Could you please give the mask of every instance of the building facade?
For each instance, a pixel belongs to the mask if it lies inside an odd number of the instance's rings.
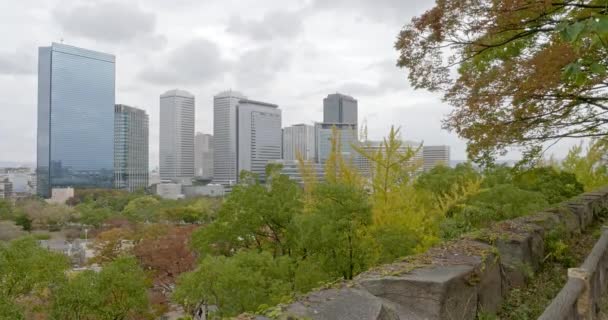
[[[313,125],[297,124],[283,129],[283,137],[282,141],[283,151],[283,159],[288,160],[297,160],[300,158],[303,160],[315,160],[315,130]]]
[[[263,102],[246,99],[241,99],[238,104],[237,135],[238,139],[237,144],[237,172],[248,171],[257,174],[261,180],[265,180],[265,172],[266,166],[270,160],[276,160],[281,159],[281,122],[282,124],[281,111],[277,105]]]
[[[51,197],[51,189],[55,187],[96,188],[113,188],[114,134],[115,74],[115,56],[108,54],[74,47],[62,44],[54,43],[49,47],[40,47],[38,65],[38,111],[37,146],[37,194],[45,198]]]
[[[132,191],[148,187],[149,177],[149,117],[145,111],[140,109],[124,105],[119,104],[115,106],[114,129],[114,182],[116,188]]]
[[[230,90],[217,94],[214,98],[214,112],[213,116],[214,130],[214,138],[213,147],[214,151],[213,158],[214,182],[226,186],[236,184],[238,175],[237,162],[237,112],[239,100],[247,98],[243,94],[235,91]]]
[[[195,99],[193,95],[186,91],[176,89],[168,91],[160,96],[160,121],[159,144],[159,156],[160,178],[166,180],[188,184],[195,175],[194,162],[194,139],[195,117]]]
[[[428,171],[438,165],[449,166],[450,160],[450,147],[445,145],[441,145],[437,146],[423,146],[424,171]]]
[[[356,153],[352,146],[358,144],[357,124],[333,123],[315,123],[315,147],[316,161],[322,164],[326,161],[331,153],[332,145],[332,136],[334,132],[339,136],[338,143],[339,151],[345,159],[354,160]]]
[[[281,111],[277,105],[248,99],[242,94],[235,91],[227,91],[214,96],[214,183],[229,187],[237,183],[240,172],[244,170],[258,174],[264,180],[266,164],[271,160],[281,159]]]
[[[316,182],[322,182],[325,180],[325,176],[324,165],[314,162],[314,160],[307,160],[302,162],[302,165],[299,160],[274,160],[269,163],[281,165],[281,174],[286,175],[291,180],[297,183],[302,186],[307,182],[306,179],[310,179]],[[310,175],[307,177],[303,176],[305,175]]]
[[[7,178],[0,177],[0,199],[7,199],[12,198],[13,194],[13,185],[11,181]]]
[[[324,123],[341,123],[358,125],[358,104],[357,100],[350,96],[337,93],[333,94],[329,94],[323,101]]]
[[[195,137],[195,176],[205,180],[209,180],[213,178],[213,164],[214,160],[213,155],[213,135],[205,134],[198,132]]]
[[[402,145],[400,146],[399,151],[402,154],[406,154],[409,152],[413,153],[410,159],[404,164],[411,167],[414,174],[423,173],[423,148],[421,143],[410,141],[402,141]],[[362,176],[367,177],[371,177],[375,169],[372,162],[367,158],[360,155],[355,156],[355,164]],[[382,141],[365,141],[360,143],[359,147],[367,153],[372,154],[382,152],[385,148]]]

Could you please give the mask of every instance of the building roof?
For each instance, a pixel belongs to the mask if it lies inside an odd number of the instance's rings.
[[[189,92],[184,90],[174,89],[166,92],[160,96],[161,98],[179,96],[177,97],[194,98],[194,95]]]
[[[221,92],[214,96],[214,98],[221,98],[232,97],[240,99],[247,99],[247,97],[242,93],[238,91],[236,91],[229,89],[231,90],[228,90]]]

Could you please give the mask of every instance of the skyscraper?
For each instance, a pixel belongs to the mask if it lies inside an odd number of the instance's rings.
[[[189,184],[195,175],[194,164],[194,144],[195,110],[195,99],[193,95],[186,91],[176,89],[168,91],[160,96],[160,137],[159,152],[160,176],[162,180],[170,180],[176,182]]]
[[[358,124],[358,104],[357,100],[350,96],[337,93],[333,94],[329,94],[323,101],[324,123]]]
[[[437,146],[424,146],[423,149],[424,171],[428,171],[438,165],[449,166],[450,158],[450,147],[445,145],[441,145]]]
[[[214,176],[213,181],[223,185],[231,185],[236,183],[238,174],[237,165],[237,106],[239,101],[247,98],[242,94],[235,91],[229,90],[214,96],[214,114],[213,118],[214,130]]]
[[[148,186],[148,176],[149,172],[148,168],[149,158],[148,154],[149,138],[149,119],[147,114],[144,110],[124,105],[119,104],[115,106],[114,127],[114,182],[116,188],[134,191]]]
[[[281,159],[281,111],[277,105],[268,103],[245,99],[241,99],[238,104],[237,135],[237,168],[239,173],[244,170],[258,174],[261,179],[265,179],[266,166],[270,160],[276,160]]]
[[[203,179],[213,179],[213,135],[197,132],[195,136],[195,175]]]
[[[243,94],[233,91],[226,91],[214,96],[214,182],[227,186],[237,183],[240,171],[245,170],[259,174],[262,179],[264,179],[265,168],[269,160],[281,159],[281,111],[277,105],[247,99]]]
[[[358,143],[357,130],[356,124],[349,124],[341,123],[343,124],[329,123],[315,123],[315,145],[316,161],[319,163],[325,163],[331,153],[332,143],[332,136],[334,129],[339,138],[338,141],[341,155],[346,159],[353,160],[357,155],[356,151],[351,147]]]
[[[297,160],[299,156],[304,160],[315,160],[315,133],[314,126],[303,124],[297,124],[283,129],[283,160]]]
[[[115,78],[115,56],[108,54],[56,43],[49,47],[39,47],[38,76],[38,119],[37,142],[37,193],[41,196],[47,198],[51,196],[51,189],[55,187],[97,188],[113,188],[113,182]]]

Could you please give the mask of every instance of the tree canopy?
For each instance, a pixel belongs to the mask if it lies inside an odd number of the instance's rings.
[[[528,152],[537,152],[544,141],[568,137],[592,137],[605,136],[608,132],[608,97],[605,92],[608,85],[608,8],[604,0],[570,0],[556,1],[534,0],[437,0],[434,7],[411,21],[400,33],[395,45],[400,54],[398,65],[408,70],[410,83],[416,88],[442,92],[445,100],[455,107],[443,125],[469,140],[468,151],[472,159],[489,160],[506,151],[507,147],[515,144],[525,146]]]

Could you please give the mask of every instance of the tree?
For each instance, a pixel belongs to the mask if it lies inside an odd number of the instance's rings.
[[[156,212],[160,203],[155,197],[151,196],[143,196],[134,199],[130,201],[122,211],[123,215],[133,221],[149,222],[157,220]]]
[[[55,319],[82,319],[99,320],[138,319],[148,312],[147,283],[146,275],[137,263],[136,258],[124,256],[104,265],[100,272],[88,271],[77,274],[64,285],[58,288],[54,293],[51,316]]]
[[[166,233],[152,238],[140,240],[133,249],[133,253],[143,268],[153,271],[153,279],[155,285],[161,287],[166,291],[172,291],[172,287],[175,283],[175,279],[182,273],[193,270],[195,266],[196,259],[194,253],[189,246],[189,241],[192,233],[196,227],[194,226],[188,226],[184,227],[172,227],[168,229]]]
[[[300,248],[299,252],[302,259],[313,259],[319,263],[326,272],[334,276],[346,279],[351,279],[357,274],[375,263],[377,258],[377,249],[368,229],[372,222],[371,207],[364,191],[350,185],[324,183],[318,185],[315,190],[315,206],[311,213],[299,216],[293,232],[299,240]]]
[[[15,224],[22,227],[21,228],[25,231],[29,231],[28,232],[32,230],[32,220],[28,218],[25,214],[20,214],[22,215],[17,216],[15,220]]]
[[[572,147],[567,156],[561,164],[563,170],[574,174],[577,180],[581,182],[584,186],[585,191],[592,191],[604,186],[608,185],[608,168],[606,165],[605,157],[608,152],[608,145],[606,139],[598,139],[590,143],[584,156],[582,153],[583,150],[582,145]]]
[[[400,54],[398,65],[409,70],[409,81],[415,88],[441,92],[454,109],[443,124],[469,141],[468,152],[471,157],[488,162],[514,144],[526,146],[527,152],[538,152],[543,142],[555,139],[606,136],[608,127],[608,97],[604,94],[608,85],[606,68],[608,64],[608,12],[605,2],[596,0],[532,1],[507,0],[503,1],[485,0],[438,0],[433,8],[412,20],[400,33],[395,45]]]
[[[544,195],[545,199],[551,204],[557,203],[573,197],[583,192],[585,187],[578,181],[573,173],[562,171],[558,171],[554,168],[550,167],[539,167],[530,169],[520,172],[513,177],[513,184],[519,188],[525,190],[538,192]]]
[[[417,179],[414,184],[416,188],[429,191],[437,197],[441,198],[473,181],[480,180],[481,176],[470,164],[466,163],[467,164],[459,164],[454,168],[439,166],[435,167],[428,172],[421,174]]]
[[[12,219],[13,211],[13,206],[11,202],[5,199],[0,199],[0,220],[5,220]]]
[[[20,304],[21,299],[31,296],[41,296],[47,288],[60,284],[65,279],[64,271],[68,269],[68,260],[65,256],[42,249],[33,238],[21,238],[12,241],[7,244],[0,243],[0,296],[0,318],[5,319],[17,319],[23,317],[22,311],[28,306]]]
[[[173,300],[182,305],[188,312],[192,312],[199,304],[206,306],[215,305],[218,309],[217,316],[224,317],[234,316],[247,311],[255,312],[262,305],[275,305],[290,297],[291,287],[289,269],[290,263],[287,257],[274,258],[269,252],[241,251],[231,257],[217,256],[208,256],[203,259],[196,270],[182,275],[178,280],[178,285],[173,295]]]
[[[235,187],[219,211],[217,220],[208,226],[197,231],[193,236],[193,244],[201,254],[218,253],[229,255],[242,248],[268,249],[275,255],[289,254],[290,246],[286,233],[293,217],[301,211],[300,190],[296,183],[269,166],[267,175],[268,179],[267,184],[262,184],[256,177],[245,172],[240,178],[241,183]]]

